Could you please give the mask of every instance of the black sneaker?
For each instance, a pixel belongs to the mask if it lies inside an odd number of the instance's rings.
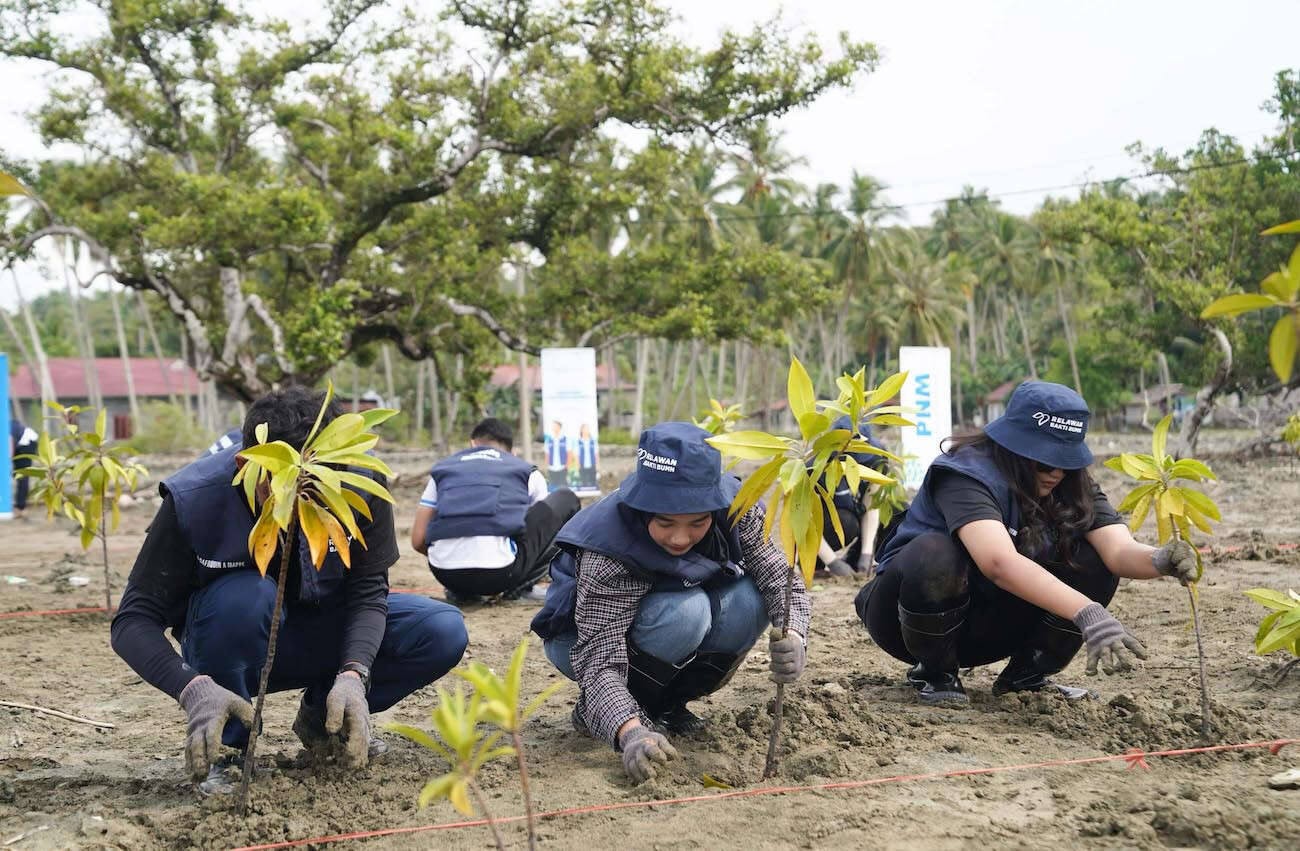
[[[701,732],[709,726],[709,720],[696,715],[687,708],[685,704],[681,704],[658,715],[653,719],[655,726],[660,727],[675,735],[690,735]]]
[[[995,681],[992,687],[992,695],[997,696],[1019,692],[1046,692],[1056,694],[1068,701],[1093,700],[1099,699],[1098,693],[1088,689],[1070,686],[1054,682],[1041,674],[1032,674],[1021,677],[1010,677],[1005,670]]]
[[[460,594],[449,588],[444,588],[444,598],[447,603],[461,609],[471,606],[482,604],[483,599],[481,595],[473,594]]]
[[[969,703],[969,698],[956,672],[930,671],[919,663],[908,671],[907,678],[908,683],[917,690],[920,700],[924,703],[932,705],[961,705]]]

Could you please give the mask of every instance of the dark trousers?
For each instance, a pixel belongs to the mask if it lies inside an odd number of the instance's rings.
[[[841,558],[856,569],[861,552],[861,518],[854,512],[837,506],[836,511],[846,540],[856,541]],[[823,503],[822,507],[823,519],[823,538],[832,549],[837,551],[844,546],[844,542],[836,533],[827,509]]]
[[[444,587],[461,596],[502,594],[526,590],[546,576],[549,568],[551,544],[563,525],[580,510],[580,503],[576,495],[568,488],[561,488],[530,507],[526,513],[524,533],[514,539],[517,548],[514,560],[511,564],[496,568],[469,568],[447,569],[431,567],[433,575]]]
[[[17,511],[25,510],[29,491],[30,479],[25,476],[16,476],[13,494],[13,506]],[[30,467],[33,462],[28,458],[15,458],[11,463],[15,474],[18,470]],[[36,452],[36,446],[22,449],[23,453],[32,453]]]
[[[250,700],[256,695],[262,665],[265,661],[276,584],[255,572],[241,569],[202,588],[191,597],[181,646],[184,662],[224,687]],[[461,611],[445,603],[413,594],[389,594],[386,630],[371,670],[372,683],[367,702],[372,712],[383,711],[418,689],[440,678],[461,660],[468,640]],[[340,657],[344,628],[342,607],[285,606],[278,633],[276,658],[268,681],[269,693],[305,687],[310,704],[321,706],[343,661]],[[247,729],[238,721],[230,721],[223,732],[223,743],[241,749],[247,741]]]
[[[876,644],[892,656],[910,664],[917,661],[907,650],[900,629],[899,606],[922,615],[952,610],[969,601],[965,624],[958,634],[958,664],[964,668],[996,662],[1030,646],[1047,612],[994,585],[978,570],[963,547],[949,535],[932,532],[913,539],[891,559],[885,571],[862,589],[854,605]],[[1118,578],[1109,572],[1094,548],[1083,540],[1074,558],[1075,566],[1047,563],[1042,566],[1066,584],[1103,606],[1109,603],[1118,585]]]

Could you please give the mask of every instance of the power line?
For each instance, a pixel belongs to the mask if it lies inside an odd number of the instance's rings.
[[[1032,194],[1039,194],[1104,185],[1122,185],[1147,178],[1187,174],[1282,159],[1300,154],[1300,149],[1282,152],[1252,155],[1216,163],[1207,163],[1174,168],[1154,169],[1134,174],[1117,176],[1107,179],[1093,179],[1069,183],[965,196],[951,196],[925,201],[917,201],[900,204],[872,205],[862,209],[861,213],[878,212],[886,213],[917,207],[928,207],[969,200],[995,200]],[[834,207],[823,210],[795,209],[772,213],[721,213],[708,217],[701,216],[678,218],[638,218],[633,224],[686,224],[710,221],[749,221],[813,217],[838,214],[858,215],[848,208]]]

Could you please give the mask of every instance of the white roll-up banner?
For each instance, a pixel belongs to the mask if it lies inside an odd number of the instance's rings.
[[[545,474],[550,490],[566,486],[582,497],[600,494],[597,472],[599,461],[598,422],[595,348],[582,348],[546,348],[541,351],[542,430],[544,437],[544,449],[541,470]]]
[[[916,428],[902,428],[902,452],[904,459],[904,485],[910,489],[919,488],[930,464],[940,453],[940,444],[952,434],[950,375],[950,350],[945,347],[899,347],[899,370],[909,373],[900,393],[900,404],[913,410],[904,416],[916,423]]]

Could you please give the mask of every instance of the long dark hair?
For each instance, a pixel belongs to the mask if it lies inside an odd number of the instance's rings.
[[[942,451],[950,455],[961,449],[969,447],[989,453],[997,467],[1005,477],[1020,507],[1022,530],[1014,539],[1018,552],[1031,558],[1040,552],[1045,542],[1054,541],[1057,558],[1061,563],[1073,567],[1079,541],[1092,525],[1094,517],[1093,483],[1087,469],[1064,470],[1065,477],[1046,497],[1037,497],[1036,462],[1006,449],[982,432],[948,439]]]

